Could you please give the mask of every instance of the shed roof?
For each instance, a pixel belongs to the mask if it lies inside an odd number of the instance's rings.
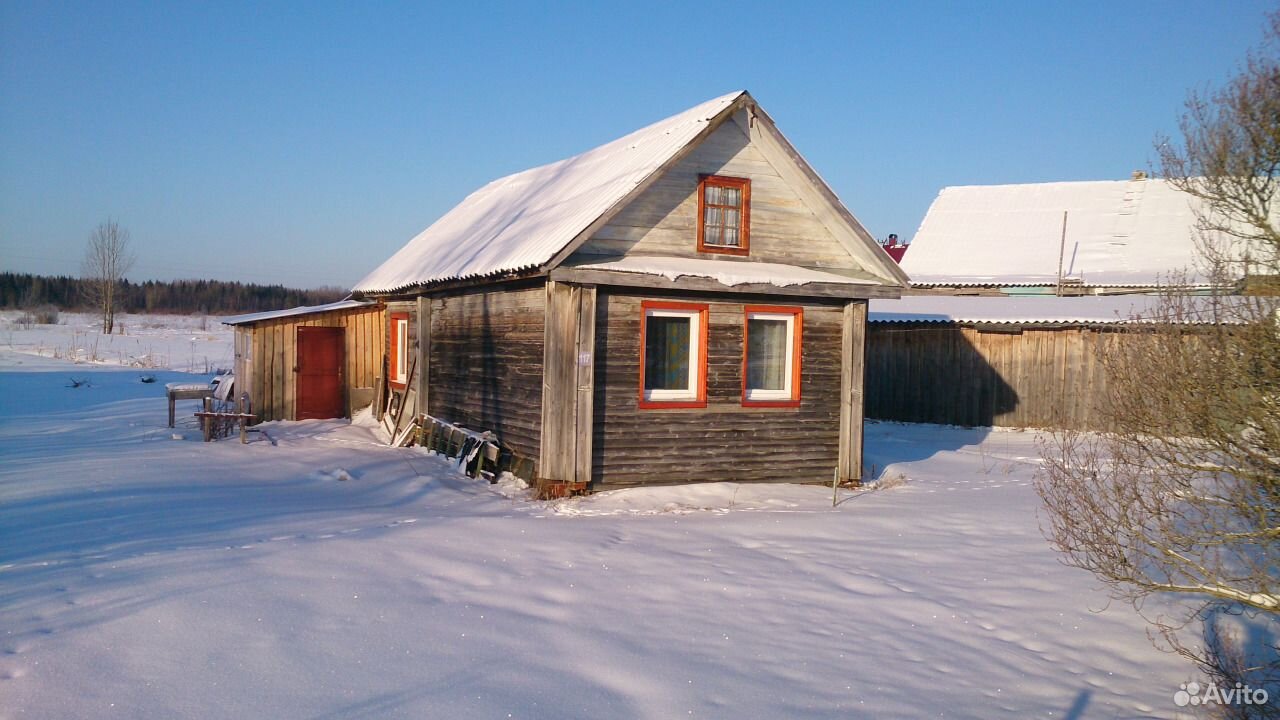
[[[1194,204],[1200,202],[1161,179],[1135,179],[1123,181],[1062,182],[1034,184],[947,187],[942,190],[929,209],[901,264],[916,285],[1033,285],[1056,284],[1063,229],[1063,212],[1067,212],[1063,276],[1090,286],[1155,286],[1172,271],[1187,270],[1193,283],[1199,280],[1195,275]]]
[[[235,326],[282,318],[361,308],[376,305],[375,301],[345,299],[337,302],[313,306],[302,306],[280,310],[246,314],[227,317],[222,319],[223,324]]]
[[[823,182],[781,136],[747,92],[735,90],[576,156],[498,179],[471,194],[355,285],[356,293],[392,293],[436,282],[503,276],[549,268],[600,219],[624,206],[634,193],[740,108],[750,107],[754,116],[786,147],[790,161],[799,165],[842,221],[852,227],[859,243],[866,244],[871,272],[893,285],[906,282],[906,276],[876,248],[872,239]]]
[[[1115,296],[1055,297],[1001,296],[995,297],[909,296],[898,299],[874,299],[870,301],[868,318],[870,322],[889,323],[960,323],[1026,325],[1104,325],[1143,322],[1134,318],[1152,318],[1161,310],[1160,297],[1155,295],[1121,295]]]

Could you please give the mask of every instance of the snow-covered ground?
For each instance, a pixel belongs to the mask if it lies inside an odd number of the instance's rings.
[[[0,311],[0,348],[8,348],[21,353],[70,360],[84,364],[118,365],[139,368],[166,368],[194,373],[211,374],[220,369],[231,369],[233,359],[233,331],[214,316],[192,315],[148,315],[126,314],[117,316],[114,335],[102,335],[100,315],[60,312],[58,323],[49,325],[26,325],[20,322],[23,311]]]
[[[870,718],[1177,717],[1173,695],[1190,671],[1176,659],[1150,647],[1143,622],[1128,606],[1109,604],[1087,574],[1061,565],[1037,530],[1033,434],[887,424],[868,425],[868,465],[887,487],[831,501],[830,487],[725,484],[623,491],[558,502],[534,502],[512,482],[491,486],[418,449],[390,449],[370,422],[311,421],[268,425],[275,441],[200,443],[190,401],[181,405],[179,428],[169,430],[162,383],[193,376],[158,370],[156,384],[140,383],[138,369],[34,356],[25,330],[13,329],[11,343],[0,341],[0,718]],[[149,342],[181,369],[197,326]],[[128,336],[145,345],[142,322],[126,321]]]

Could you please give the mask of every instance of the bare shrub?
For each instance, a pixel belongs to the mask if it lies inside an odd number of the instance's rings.
[[[1279,298],[1264,292],[1280,274],[1280,229],[1276,221],[1280,135],[1280,15],[1270,16],[1268,44],[1249,56],[1239,75],[1217,93],[1190,96],[1181,124],[1183,143],[1158,145],[1168,181],[1194,198],[1200,266],[1195,277],[1174,272],[1168,279],[1155,312],[1141,319],[1141,329],[1102,345],[1099,359],[1107,372],[1109,393],[1097,409],[1109,433],[1054,432],[1046,436],[1040,449],[1045,464],[1035,483],[1044,502],[1043,529],[1066,563],[1092,572],[1113,594],[1143,611],[1151,596],[1177,596],[1184,601],[1149,618],[1161,644],[1194,662],[1211,680],[1270,687],[1272,697],[1280,699],[1280,642],[1275,634],[1280,617],[1280,359]],[[1207,298],[1188,294],[1193,280],[1216,288]],[[1224,631],[1217,623],[1223,615],[1237,618],[1236,630]],[[1260,638],[1244,649],[1236,632]],[[1271,710],[1254,706],[1232,711],[1258,714]]]

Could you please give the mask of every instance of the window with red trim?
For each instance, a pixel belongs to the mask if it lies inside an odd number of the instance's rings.
[[[750,179],[709,175],[701,177],[698,190],[699,197],[697,250],[703,252],[743,255],[749,255]]]
[[[706,378],[708,305],[655,301],[643,301],[641,305],[640,346],[640,384],[639,407],[644,408],[693,408],[706,406]]]
[[[403,386],[407,384],[409,350],[408,345],[408,329],[409,317],[407,313],[395,313],[390,316],[390,325],[391,335],[389,365],[389,380],[392,385]]]
[[[744,342],[742,380],[743,385],[742,398],[743,405],[784,406],[797,406],[800,401],[801,363],[803,312],[801,308],[772,306],[746,306],[744,310]]]

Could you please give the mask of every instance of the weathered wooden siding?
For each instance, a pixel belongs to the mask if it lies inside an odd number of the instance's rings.
[[[238,386],[234,391],[238,399],[243,392],[250,392],[253,398],[252,390],[254,386],[253,364],[252,359],[253,337],[252,326],[235,326],[234,331],[234,349],[233,372]]]
[[[345,340],[344,402],[349,403],[352,388],[372,388],[380,371],[385,319],[381,306],[267,320],[236,328],[235,359],[238,393],[248,390],[258,421],[295,420],[295,400],[297,355],[296,346],[297,328],[301,326],[343,327]]]
[[[744,304],[759,304],[760,298],[663,297],[709,304],[707,407],[703,409],[644,410],[638,409],[641,305],[642,296],[607,293],[602,288],[596,298],[594,423],[592,469],[593,489],[643,484],[712,481],[794,481],[831,482],[836,468],[840,419],[841,356],[843,309],[840,305],[804,305],[801,406],[793,408],[741,407]]]
[[[1140,341],[1142,335],[1091,327],[985,329],[934,323],[870,323],[868,334],[867,369],[867,417],[878,419],[977,426],[1102,428],[1095,405],[1107,393],[1107,379],[1098,358],[1100,343]]]
[[[545,318],[545,291],[542,283],[518,289],[491,289],[431,298],[429,413],[439,419],[497,433],[503,444],[532,459],[539,456],[543,374],[543,342]]]
[[[727,122],[623,210],[575,253],[570,262],[601,256],[640,255],[714,258],[728,262],[746,260],[854,270],[861,267],[735,123]],[[700,254],[696,249],[699,174],[720,174],[751,179],[750,236],[750,257],[729,260],[722,255]]]

